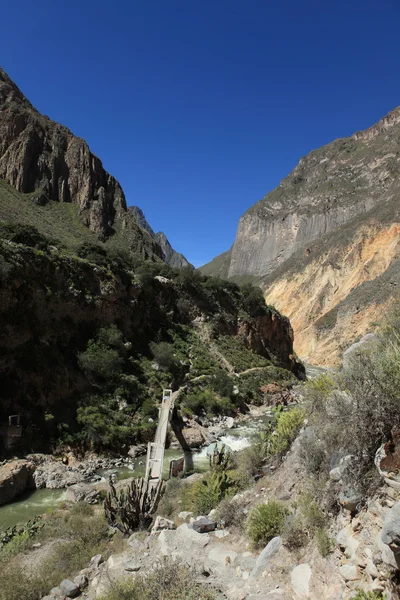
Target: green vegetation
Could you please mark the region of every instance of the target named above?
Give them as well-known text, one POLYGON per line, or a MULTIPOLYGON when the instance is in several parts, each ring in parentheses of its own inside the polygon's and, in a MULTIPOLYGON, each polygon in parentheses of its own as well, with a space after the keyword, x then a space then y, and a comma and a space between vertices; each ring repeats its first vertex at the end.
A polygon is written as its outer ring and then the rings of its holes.
POLYGON ((285 520, 288 514, 288 510, 284 504, 275 500, 271 500, 264 504, 258 505, 252 508, 248 517, 246 526, 247 532, 252 542, 255 547, 263 547, 274 537, 279 535, 283 532, 285 520))
POLYGON ((216 341, 218 348, 228 361, 234 368, 236 372, 241 372, 254 367, 266 367, 271 364, 268 360, 252 351, 247 349, 239 338, 235 338, 231 336, 221 336, 216 341))
POLYGON ((29 538, 30 545, 35 542, 47 543, 53 541, 52 551, 31 574, 26 567, 22 567, 25 552, 27 548, 26 541, 20 539, 16 542, 6 546, 0 550, 0 576, 2 584, 0 590, 0 600, 38 600, 48 593, 52 587, 57 586, 63 578, 74 576, 81 568, 86 567, 92 556, 98 553, 106 554, 118 550, 120 539, 117 534, 112 541, 109 536, 109 529, 103 516, 95 512, 93 508, 85 504, 78 504, 72 506, 71 511, 59 510, 52 513, 43 518, 43 526, 34 537, 29 538))
POLYGON ((362 590, 359 590, 355 595, 351 597, 351 600, 384 600, 384 599, 383 595, 379 592, 366 592, 362 590))
MULTIPOLYGON (((314 435, 306 437, 302 442, 302 458, 311 477, 321 490, 329 479, 329 472, 332 468, 332 457, 352 456, 342 467, 342 480, 359 494, 367 495, 368 491, 375 483, 375 478, 370 476, 374 471, 374 457, 380 445, 389 441, 393 430, 400 425, 400 414, 398 408, 398 400, 400 393, 400 320, 396 309, 388 322, 381 330, 376 344, 352 357, 348 366, 335 376, 323 376, 306 384, 304 389, 308 404, 307 415, 313 428, 314 435)), ((330 504, 336 493, 335 482, 330 482, 322 495, 330 504)))
POLYGON ((217 596, 216 592, 208 586, 206 588, 196 581, 196 572, 186 564, 181 564, 175 561, 168 561, 165 563, 158 565, 156 569, 148 574, 137 577, 134 581, 130 580, 114 584, 110 584, 110 590, 99 600, 216 600, 217 596))
POLYGON ((267 444, 267 450, 268 454, 277 455, 281 455, 287 451, 297 435, 304 422, 304 411, 298 407, 287 412, 278 413, 277 418, 277 426, 273 433, 268 437, 267 444))

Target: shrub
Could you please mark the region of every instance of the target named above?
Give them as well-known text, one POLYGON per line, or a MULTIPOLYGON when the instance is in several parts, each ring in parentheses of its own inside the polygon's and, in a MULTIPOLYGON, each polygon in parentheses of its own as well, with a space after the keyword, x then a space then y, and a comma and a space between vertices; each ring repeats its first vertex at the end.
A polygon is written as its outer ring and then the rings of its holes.
POLYGON ((174 348, 170 343, 164 342, 156 343, 152 342, 150 345, 151 352, 155 360, 161 369, 168 372, 173 372, 177 369, 178 363, 175 354, 174 348))
POLYGON ((262 291, 258 286, 254 286, 251 284, 243 284, 240 289, 243 300, 243 308, 251 317, 255 317, 265 313, 266 311, 266 306, 264 298, 262 291))
POLYGON ((0 225, 0 237, 12 241, 12 242, 21 244, 41 250, 46 251, 53 240, 51 240, 40 233, 34 226, 18 224, 0 225))
POLYGON ((212 378, 211 383, 213 390, 220 396, 229 398, 233 395, 233 391, 234 387, 232 380, 229 376, 225 370, 219 370, 216 375, 212 378))
POLYGON ((283 539, 284 543, 288 548, 292 549, 299 548, 305 545, 308 539, 307 531, 306 531, 303 520, 300 516, 297 516, 287 522, 284 529, 283 535, 283 539))
POLYGON ((184 400, 184 405, 193 413, 199 415, 206 414, 208 415, 231 414, 234 409, 232 402, 227 398, 223 398, 219 397, 214 393, 206 390, 202 392, 192 393, 186 396, 184 400))
POLYGON ((90 242, 85 242, 78 246, 76 253, 79 257, 88 260, 88 261, 101 266, 106 266, 108 261, 107 260, 107 253, 105 249, 101 245, 90 242))
POLYGON ((216 600, 217 596, 215 591, 207 586, 207 588, 196 581, 196 572, 187 565, 179 563, 178 561, 167 561, 166 563, 157 565, 155 569, 149 573, 138 577, 133 581, 131 580, 110 584, 110 590, 99 600, 216 600))
POLYGON ((333 548, 333 542, 324 529, 317 529, 316 534, 317 546, 318 550, 322 557, 327 557, 333 548))
POLYGON ((251 540, 256 547, 264 546, 274 537, 281 534, 283 530, 285 521, 288 511, 284 504, 273 499, 268 502, 254 507, 251 511, 248 517, 246 526, 247 532, 251 540))
POLYGON ((304 422, 304 412, 301 408, 296 408, 287 412, 279 413, 277 425, 275 432, 268 437, 267 448, 268 453, 275 455, 282 454, 288 450, 291 444, 297 435, 304 422))
POLYGON ((214 471, 209 473, 202 479, 194 483, 192 487, 189 489, 186 501, 188 509, 198 514, 207 514, 219 504, 230 488, 232 488, 234 482, 230 479, 229 475, 225 472, 214 471))
POLYGON ((352 596, 350 600, 383 600, 383 595, 379 592, 366 592, 362 590, 361 590, 356 593, 356 595, 352 596))
POLYGON ((226 496, 220 503, 217 509, 217 516, 218 520, 222 521, 226 527, 232 527, 240 531, 245 530, 246 518, 246 509, 247 503, 245 499, 240 497, 230 498, 226 496))

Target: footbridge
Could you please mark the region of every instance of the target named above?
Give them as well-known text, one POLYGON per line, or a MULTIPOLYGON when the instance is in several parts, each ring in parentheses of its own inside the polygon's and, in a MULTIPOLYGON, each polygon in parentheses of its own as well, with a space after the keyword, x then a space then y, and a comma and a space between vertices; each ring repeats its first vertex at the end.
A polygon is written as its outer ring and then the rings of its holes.
POLYGON ((145 477, 149 484, 156 486, 158 482, 162 479, 163 471, 163 464, 165 447, 168 424, 170 415, 174 407, 174 403, 179 391, 173 393, 171 389, 163 389, 162 405, 159 408, 159 418, 156 432, 154 442, 149 442, 148 445, 146 465, 146 473, 145 477))

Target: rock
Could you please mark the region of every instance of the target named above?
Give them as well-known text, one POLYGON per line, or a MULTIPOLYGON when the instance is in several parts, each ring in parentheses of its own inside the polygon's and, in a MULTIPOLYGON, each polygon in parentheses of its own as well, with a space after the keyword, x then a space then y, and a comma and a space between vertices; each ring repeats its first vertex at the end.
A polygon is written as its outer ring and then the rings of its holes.
POLYGON ((354 532, 347 527, 345 527, 337 534, 336 539, 337 542, 344 552, 345 556, 350 559, 352 559, 355 557, 359 544, 359 543, 352 533, 354 532))
POLYGON ((183 511, 178 514, 178 517, 180 520, 187 521, 193 516, 193 512, 189 511, 183 511))
POLYGON ((309 598, 309 585, 312 574, 311 566, 307 563, 303 563, 295 567, 292 571, 290 576, 291 580, 292 587, 297 597, 302 598, 309 598))
POLYGON ((145 455, 147 452, 147 448, 145 444, 138 444, 140 445, 130 446, 130 447, 127 454, 132 458, 137 458, 137 457, 145 455))
POLYGON ((224 424, 225 428, 230 429, 234 427, 235 423, 235 421, 233 417, 226 417, 225 422, 224 424))
POLYGON ((66 500, 73 503, 81 502, 85 502, 89 504, 93 504, 97 503, 100 492, 88 484, 84 484, 80 483, 69 486, 66 492, 66 500))
POLYGON ((84 574, 80 574, 76 576, 73 581, 76 586, 78 586, 81 591, 87 587, 88 585, 88 577, 84 574))
POLYGON ((347 510, 352 513, 356 512, 360 507, 363 498, 360 492, 354 488, 349 487, 348 489, 342 490, 339 494, 339 501, 342 506, 347 510))
POLYGON ((59 586, 63 594, 69 598, 73 598, 77 597, 80 593, 80 587, 70 580, 66 579, 63 579, 59 586))
POLYGON ((157 516, 151 531, 152 535, 160 531, 165 530, 171 530, 176 528, 174 522, 161 516, 157 516))
POLYGON ((85 476, 83 472, 77 469, 72 469, 60 461, 49 460, 37 466, 37 467, 33 474, 33 480, 37 489, 45 488, 54 489, 59 489, 83 482, 85 480, 85 476))
POLYGON ((34 464, 26 460, 15 460, 7 463, 0 467, 0 505, 11 501, 26 490, 35 487, 33 483, 32 477, 34 470, 34 464))
POLYGON ((393 553, 397 567, 400 568, 400 502, 396 502, 394 506, 386 513, 381 533, 381 541, 388 546, 393 553))
POLYGON ((32 549, 34 550, 38 549, 42 547, 42 544, 38 542, 39 543, 36 543, 32 545, 32 549))
POLYGON ((254 578, 259 577, 268 565, 271 560, 277 553, 280 549, 282 545, 282 540, 279 536, 272 539, 263 550, 260 554, 256 560, 256 563, 250 575, 250 579, 254 578))
POLYGON ((335 468, 331 470, 329 474, 329 478, 333 481, 338 482, 341 480, 342 476, 342 471, 341 467, 335 467, 335 468))
POLYGON ((384 479, 387 485, 397 490, 400 490, 400 428, 393 428, 391 435, 391 441, 384 444, 380 447, 376 453, 374 461, 379 473, 384 479))
POLYGON ((199 533, 206 533, 214 531, 216 528, 216 522, 206 517, 202 517, 194 521, 192 525, 193 530, 199 533))
POLYGON ((226 550, 226 549, 217 547, 212 549, 208 554, 208 559, 212 562, 218 563, 219 565, 226 566, 231 566, 235 561, 237 557, 237 553, 233 551, 226 550))
POLYGON ((42 600, 58 600, 56 596, 52 595, 47 595, 44 597, 42 597, 42 600))
POLYGON ((361 577, 360 573, 358 569, 355 565, 346 564, 341 566, 340 566, 338 570, 345 581, 355 581, 361 579, 361 577))
POLYGON ((365 335, 357 342, 348 347, 343 354, 343 367, 346 368, 350 365, 353 360, 363 352, 371 348, 374 344, 378 343, 379 339, 377 335, 373 333, 369 333, 365 335))
POLYGON ((225 530, 216 530, 215 533, 215 537, 220 538, 224 538, 230 535, 229 531, 225 530))
POLYGON ((195 560, 199 549, 203 548, 209 543, 210 539, 209 534, 199 534, 185 523, 181 525, 175 530, 162 530, 157 541, 161 553, 165 556, 170 556, 174 555, 182 557, 186 559, 191 558, 195 560))
POLYGON ((140 570, 141 569, 141 565, 137 562, 131 561, 124 564, 124 570, 128 572, 136 572, 140 570))
POLYGON ((91 558, 89 565, 89 568, 92 568, 97 569, 99 566, 103 561, 104 560, 101 554, 97 554, 91 558))

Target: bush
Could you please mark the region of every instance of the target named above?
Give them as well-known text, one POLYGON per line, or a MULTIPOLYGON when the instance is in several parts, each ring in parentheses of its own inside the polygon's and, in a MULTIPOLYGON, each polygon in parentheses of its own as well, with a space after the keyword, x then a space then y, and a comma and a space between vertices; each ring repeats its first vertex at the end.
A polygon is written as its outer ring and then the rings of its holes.
POLYGON ((383 595, 379 592, 371 592, 359 591, 355 594, 357 595, 352 596, 350 600, 384 600, 384 599, 383 595))
POLYGON ((184 398, 184 404, 189 411, 200 416, 201 414, 214 415, 222 414, 227 415, 232 413, 234 409, 234 406, 228 398, 224 398, 218 397, 215 393, 208 391, 202 391, 204 392, 191 393, 184 398))
POLYGON ((150 348, 155 361, 163 371, 172 373, 176 370, 178 366, 178 362, 175 356, 175 352, 174 348, 170 343, 164 342, 156 343, 152 342, 150 345, 150 348))
POLYGON ((212 389, 219 395, 223 397, 230 398, 232 397, 234 387, 232 379, 229 376, 225 370, 221 370, 212 378, 211 383, 212 389))
POLYGON ((196 572, 186 564, 182 564, 176 561, 168 561, 164 564, 159 564, 156 569, 145 575, 139 576, 133 581, 130 579, 124 582, 120 582, 115 584, 110 584, 110 590, 99 600, 216 600, 217 596, 215 591, 207 586, 207 588, 196 581, 196 572))
POLYGON ((105 249, 101 245, 90 242, 83 242, 77 249, 77 255, 81 258, 83 258, 95 264, 102 266, 106 266, 108 262, 107 257, 107 253, 105 249))
POLYGON ((306 544, 308 540, 308 536, 304 524, 303 520, 301 516, 297 516, 292 519, 286 523, 283 534, 283 541, 285 545, 290 549, 300 548, 306 544))
POLYGON ((226 472, 216 472, 209 473, 199 481, 195 482, 188 492, 186 500, 186 508, 194 512, 198 515, 207 514, 219 504, 229 490, 233 487, 234 483, 226 472))
POLYGON ((274 537, 279 535, 283 532, 285 520, 288 514, 288 510, 283 503, 273 500, 271 500, 265 504, 256 506, 251 510, 247 520, 246 529, 251 540, 256 547, 264 546, 274 537))
POLYGON ((338 374, 333 377, 323 376, 306 384, 304 388, 304 392, 308 405, 308 416, 314 432, 313 437, 302 442, 302 458, 309 473, 318 478, 327 477, 332 466, 340 457, 351 455, 353 460, 349 461, 343 473, 344 480, 356 481, 360 492, 366 495, 374 482, 368 475, 374 468, 374 459, 377 449, 384 443, 391 441, 391 431, 400 425, 399 399, 400 395, 400 321, 393 318, 381 331, 379 340, 371 347, 352 357, 350 363, 338 374))
POLYGON ((267 444, 267 453, 275 455, 280 455, 287 451, 297 435, 304 422, 304 412, 301 408, 296 408, 287 412, 279 413, 276 430, 269 436, 267 444))
POLYGON ((333 547, 333 543, 324 529, 318 529, 316 532, 317 548, 322 557, 327 557, 332 551, 333 547))
POLYGON ((43 235, 34 227, 30 225, 14 224, 8 225, 0 225, 0 237, 16 243, 22 244, 44 251, 48 250, 48 246, 52 244, 52 240, 43 235))
POLYGON ((241 532, 245 529, 246 519, 246 513, 245 511, 247 504, 245 499, 238 497, 231 498, 227 497, 221 501, 217 509, 217 517, 219 521, 223 521, 225 526, 234 528, 241 532))
POLYGON ((246 312, 253 318, 260 315, 265 314, 266 310, 266 306, 264 298, 262 291, 258 286, 254 286, 251 284, 243 284, 240 289, 242 295, 243 301, 243 307, 246 312))

